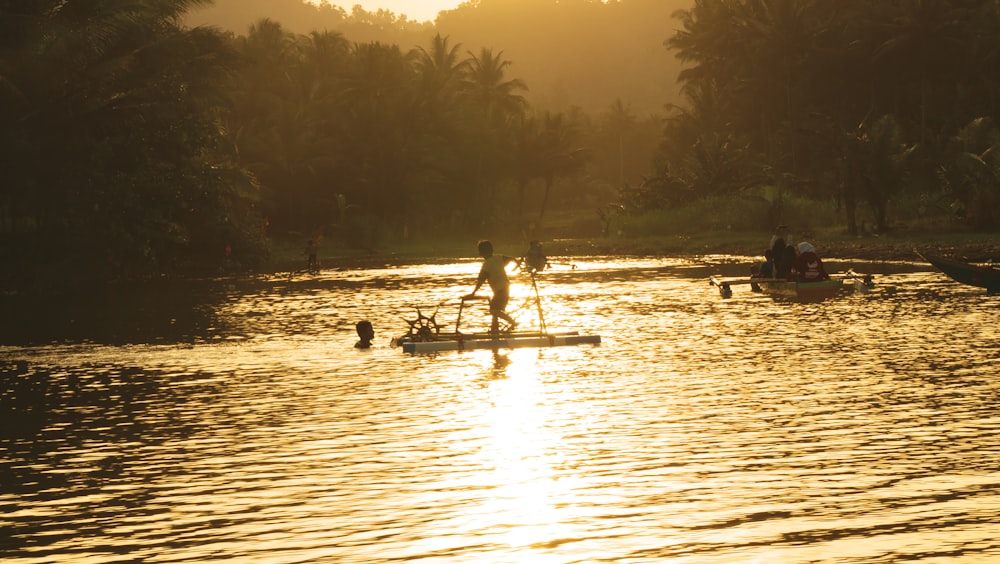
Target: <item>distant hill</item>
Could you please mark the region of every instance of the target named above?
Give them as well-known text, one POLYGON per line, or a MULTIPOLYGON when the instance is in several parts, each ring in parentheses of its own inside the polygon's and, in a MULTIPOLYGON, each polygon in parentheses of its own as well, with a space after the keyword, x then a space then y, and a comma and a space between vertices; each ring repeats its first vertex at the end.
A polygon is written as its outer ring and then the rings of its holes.
POLYGON ((315 30, 334 30, 355 42, 379 41, 398 44, 404 48, 429 45, 430 37, 439 32, 467 51, 478 52, 483 46, 502 52, 511 63, 511 76, 523 79, 531 89, 527 96, 534 106, 556 110, 578 106, 590 112, 604 111, 618 98, 637 115, 661 113, 665 103, 680 103, 676 78, 681 66, 663 44, 679 25, 671 16, 676 10, 690 7, 695 0, 612 0, 606 4, 591 0, 480 0, 443 13, 433 25, 358 10, 350 13, 328 4, 319 6, 300 0, 217 0, 212 6, 193 10, 188 19, 188 25, 212 25, 243 35, 254 21, 264 17, 280 22, 289 32, 306 33, 315 30))

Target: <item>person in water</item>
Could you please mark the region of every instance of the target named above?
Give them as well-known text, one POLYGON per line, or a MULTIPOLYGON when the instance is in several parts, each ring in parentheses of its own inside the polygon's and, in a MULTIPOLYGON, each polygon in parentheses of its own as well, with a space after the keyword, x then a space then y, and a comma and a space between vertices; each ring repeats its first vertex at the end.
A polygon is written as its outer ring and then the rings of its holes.
POLYGON ((524 259, 524 264, 531 273, 543 271, 548 264, 548 261, 542 249, 541 244, 538 240, 532 240, 529 245, 529 248, 524 259))
POLYGON ((373 327, 370 321, 366 320, 361 320, 356 325, 356 331, 360 340, 355 344, 355 348, 364 349, 370 348, 375 335, 373 327))
POLYGON ((794 269, 800 282, 814 282, 826 280, 830 278, 826 272, 820 258, 817 254, 813 245, 805 241, 798 243, 797 250, 798 252, 795 261, 794 269))
POLYGON ((499 319, 502 319, 508 323, 510 331, 516 327, 516 321, 505 311, 509 300, 509 279, 506 272, 506 265, 513 263, 517 263, 517 259, 502 255, 495 255, 492 243, 487 240, 481 240, 478 244, 478 251, 483 260, 482 266, 472 293, 466 296, 466 300, 474 297, 484 282, 488 282, 493 292, 493 296, 490 302, 491 330, 495 335, 499 331, 499 319))

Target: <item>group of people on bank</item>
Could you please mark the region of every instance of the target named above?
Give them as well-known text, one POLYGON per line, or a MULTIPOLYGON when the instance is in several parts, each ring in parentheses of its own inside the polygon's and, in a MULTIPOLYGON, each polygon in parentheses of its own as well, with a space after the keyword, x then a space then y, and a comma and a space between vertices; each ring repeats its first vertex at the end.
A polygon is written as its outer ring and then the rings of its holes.
POLYGON ((802 282, 814 282, 826 280, 830 278, 825 269, 821 260, 812 244, 805 241, 792 245, 786 243, 788 232, 787 226, 779 226, 772 238, 769 245, 764 254, 764 261, 752 267, 751 272, 751 278, 794 280, 802 282))

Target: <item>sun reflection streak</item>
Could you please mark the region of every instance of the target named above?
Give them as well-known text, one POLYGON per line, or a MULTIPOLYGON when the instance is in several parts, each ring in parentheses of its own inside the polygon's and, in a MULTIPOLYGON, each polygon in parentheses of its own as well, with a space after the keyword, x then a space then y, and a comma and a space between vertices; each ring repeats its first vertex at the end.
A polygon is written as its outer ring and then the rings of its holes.
POLYGON ((515 351, 508 355, 494 354, 492 376, 487 385, 488 404, 483 415, 484 439, 480 454, 483 466, 493 470, 485 476, 491 482, 493 492, 481 509, 490 522, 484 534, 499 535, 498 541, 516 549, 525 549, 574 536, 574 527, 568 523, 560 501, 571 495, 571 481, 560 477, 556 466, 562 462, 559 454, 561 438, 554 430, 553 420, 559 419, 558 403, 547 400, 548 391, 540 376, 537 354, 533 360, 531 351, 515 351))

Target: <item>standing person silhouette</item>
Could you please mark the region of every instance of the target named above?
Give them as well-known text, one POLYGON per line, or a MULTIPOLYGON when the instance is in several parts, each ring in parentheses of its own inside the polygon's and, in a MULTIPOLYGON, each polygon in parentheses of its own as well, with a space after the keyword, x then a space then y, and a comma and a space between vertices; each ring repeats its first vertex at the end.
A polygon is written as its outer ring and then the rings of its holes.
POLYGON ((308 240, 305 252, 307 256, 307 270, 310 272, 315 272, 319 270, 318 256, 319 236, 313 236, 308 240))
POLYGON ((516 258, 500 255, 495 255, 492 243, 486 239, 478 242, 478 251, 483 260, 482 267, 473 290, 465 299, 475 298, 477 292, 487 280, 494 295, 490 300, 491 326, 491 332, 495 335, 499 333, 499 319, 506 321, 509 326, 509 330, 513 330, 516 326, 516 322, 505 310, 509 300, 509 279, 506 272, 506 265, 518 262, 516 258))

